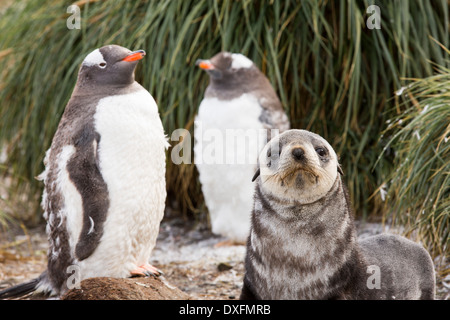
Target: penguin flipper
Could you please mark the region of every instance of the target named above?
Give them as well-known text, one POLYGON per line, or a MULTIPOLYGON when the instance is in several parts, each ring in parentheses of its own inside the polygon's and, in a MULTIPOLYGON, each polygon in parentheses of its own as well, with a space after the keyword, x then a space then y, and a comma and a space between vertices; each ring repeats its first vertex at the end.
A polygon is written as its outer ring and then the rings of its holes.
POLYGON ((107 186, 100 170, 97 150, 100 142, 100 136, 92 127, 87 127, 82 130, 76 136, 74 143, 77 151, 68 163, 69 176, 75 185, 82 198, 83 218, 83 225, 75 251, 78 260, 84 260, 92 254, 98 245, 103 234, 103 224, 106 219, 109 206, 109 199, 107 186))
POLYGON ((271 129, 278 129, 280 133, 290 129, 290 122, 287 116, 282 107, 281 103, 275 94, 271 95, 270 94, 258 100, 258 102, 262 108, 262 112, 259 119, 263 124, 265 129, 267 129, 267 142, 277 135, 276 132, 271 132, 271 129))

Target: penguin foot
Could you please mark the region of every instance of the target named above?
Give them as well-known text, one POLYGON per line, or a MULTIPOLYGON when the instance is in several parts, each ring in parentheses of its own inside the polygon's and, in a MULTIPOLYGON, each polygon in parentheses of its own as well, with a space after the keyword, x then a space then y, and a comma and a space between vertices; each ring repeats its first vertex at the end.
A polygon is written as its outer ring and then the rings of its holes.
POLYGON ((227 240, 219 242, 214 245, 214 248, 224 247, 235 246, 245 245, 245 242, 241 242, 233 240, 227 240))
POLYGON ((132 277, 139 276, 145 276, 143 277, 149 276, 158 277, 164 274, 163 273, 161 270, 160 270, 149 264, 145 264, 131 271, 131 275, 132 277))

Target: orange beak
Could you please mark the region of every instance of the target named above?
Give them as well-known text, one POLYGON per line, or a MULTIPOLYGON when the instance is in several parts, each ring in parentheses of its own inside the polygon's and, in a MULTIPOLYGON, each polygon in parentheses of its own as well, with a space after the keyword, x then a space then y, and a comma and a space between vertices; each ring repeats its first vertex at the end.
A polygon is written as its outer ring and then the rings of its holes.
POLYGON ((129 62, 141 60, 145 55, 146 54, 144 50, 136 50, 138 51, 131 52, 129 55, 122 59, 122 61, 126 61, 129 62))
POLYGON ((202 69, 205 70, 209 70, 214 69, 214 67, 212 63, 208 60, 200 60, 200 59, 196 61, 196 65, 202 69))

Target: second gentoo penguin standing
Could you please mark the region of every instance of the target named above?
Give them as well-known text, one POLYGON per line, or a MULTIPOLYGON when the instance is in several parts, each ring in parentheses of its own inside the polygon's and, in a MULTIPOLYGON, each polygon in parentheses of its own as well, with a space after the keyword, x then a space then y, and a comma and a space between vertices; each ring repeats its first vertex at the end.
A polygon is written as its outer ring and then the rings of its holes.
POLYGON ((44 160, 45 170, 40 177, 45 185, 42 202, 47 226, 49 245, 47 270, 37 279, 0 292, 0 298, 19 296, 34 291, 57 296, 62 295, 75 280, 104 276, 122 278, 134 275, 158 274, 159 270, 148 264, 150 255, 155 244, 164 210, 166 194, 165 181, 165 150, 168 146, 156 104, 150 93, 134 80, 134 71, 138 61, 146 55, 143 50, 133 52, 121 46, 109 45, 93 51, 85 58, 79 71, 77 83, 65 110, 51 145, 44 160))
POLYGON ((288 118, 275 91, 267 78, 250 59, 239 53, 220 52, 208 60, 199 60, 195 63, 209 74, 210 82, 199 108, 195 123, 196 124, 194 153, 205 202, 208 209, 213 233, 227 237, 229 242, 242 243, 246 241, 250 228, 250 219, 253 200, 253 188, 251 180, 255 170, 257 157, 261 148, 265 145, 267 139, 271 134, 270 129, 278 129, 280 133, 290 128, 288 118), (225 147, 233 143, 234 136, 226 133, 231 131, 246 133, 245 149, 231 150, 225 147), (209 163, 205 157, 211 147, 216 155, 225 152, 222 163, 217 162, 209 163), (222 135, 221 141, 207 142, 210 133, 218 133, 222 135), (245 164, 239 164, 237 158, 244 155, 245 164))

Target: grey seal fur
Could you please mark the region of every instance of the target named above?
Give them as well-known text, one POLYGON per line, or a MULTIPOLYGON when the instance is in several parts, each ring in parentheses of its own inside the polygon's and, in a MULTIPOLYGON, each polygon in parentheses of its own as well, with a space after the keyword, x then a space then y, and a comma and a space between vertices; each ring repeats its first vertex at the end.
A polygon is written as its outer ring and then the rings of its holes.
POLYGON ((435 299, 435 278, 434 267, 429 253, 420 245, 400 236, 385 234, 370 237, 358 242, 350 203, 346 189, 342 181, 337 156, 330 144, 319 135, 303 130, 289 130, 272 139, 261 152, 259 159, 260 168, 254 178, 256 182, 251 230, 247 245, 244 282, 240 299, 371 299, 435 299))

